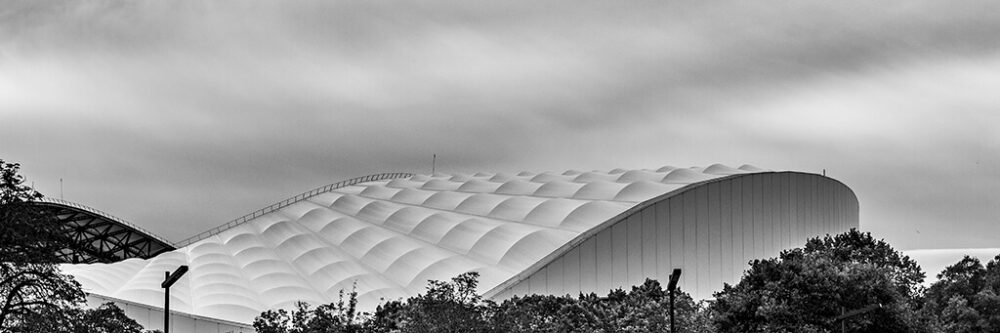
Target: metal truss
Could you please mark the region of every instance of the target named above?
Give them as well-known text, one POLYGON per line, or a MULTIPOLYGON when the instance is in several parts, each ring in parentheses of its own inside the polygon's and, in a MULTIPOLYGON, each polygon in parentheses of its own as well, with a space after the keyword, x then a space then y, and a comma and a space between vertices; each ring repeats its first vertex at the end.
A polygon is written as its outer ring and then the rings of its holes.
POLYGON ((40 201, 36 201, 35 204, 52 211, 62 224, 64 234, 69 241, 57 254, 63 263, 110 263, 132 258, 150 258, 164 252, 172 251, 177 248, 173 244, 121 219, 92 208, 82 205, 62 200, 46 198, 40 201))

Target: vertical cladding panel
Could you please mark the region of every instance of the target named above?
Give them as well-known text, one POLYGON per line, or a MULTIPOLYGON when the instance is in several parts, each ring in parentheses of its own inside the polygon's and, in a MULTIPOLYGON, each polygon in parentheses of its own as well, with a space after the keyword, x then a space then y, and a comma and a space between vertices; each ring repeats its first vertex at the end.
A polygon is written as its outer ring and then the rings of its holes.
POLYGON ((780 249, 788 249, 792 242, 792 239, 790 231, 790 227, 788 203, 789 199, 788 182, 788 174, 778 174, 776 175, 778 182, 778 197, 781 232, 780 249))
POLYGON ((731 213, 733 225, 733 251, 732 255, 734 260, 733 265, 737 278, 745 268, 744 268, 747 261, 744 253, 745 223, 742 207, 742 178, 737 178, 732 180, 731 184, 732 188, 731 196, 732 200, 731 204, 732 208, 731 213))
POLYGON ((637 212, 626 219, 626 250, 627 270, 626 279, 623 284, 623 287, 628 287, 637 284, 637 281, 642 281, 643 275, 643 252, 643 232, 642 228, 643 226, 641 214, 637 212))
POLYGON ((707 185, 707 213, 709 225, 709 277, 707 281, 708 288, 703 287, 702 289, 710 290, 713 286, 720 285, 722 280, 722 227, 722 223, 720 207, 720 186, 718 182, 707 185))
MULTIPOLYGON (((156 329, 163 330, 163 320, 162 320, 164 316, 162 308, 160 309, 150 309, 146 310, 149 312, 151 318, 157 318, 151 321, 152 325, 149 325, 152 327, 145 327, 148 329, 156 329)), ((173 320, 173 316, 171 316, 171 327, 176 327, 172 325, 174 322, 173 320)))
POLYGON ((763 220, 764 224, 763 236, 764 248, 764 255, 762 258, 774 257, 775 253, 775 248, 778 229, 776 226, 776 215, 773 209, 774 205, 774 188, 772 184, 774 179, 772 174, 761 175, 762 181, 761 196, 763 220))
POLYGON ((803 188, 805 192, 804 201, 805 210, 804 213, 804 220, 808 227, 809 233, 809 237, 815 237, 820 233, 815 219, 814 192, 813 181, 815 180, 811 177, 805 177, 803 180, 803 188))
POLYGON ((596 288, 599 295, 612 288, 613 280, 613 272, 614 268, 612 248, 612 234, 610 229, 604 229, 596 235, 596 251, 597 283, 596 288))
POLYGON ((822 179, 814 179, 815 183, 816 191, 815 203, 817 224, 821 229, 821 235, 825 235, 829 233, 829 229, 826 225, 825 211, 824 210, 825 203, 823 200, 823 194, 822 179))
POLYGON ((827 205, 827 209, 830 228, 834 233, 838 233, 841 231, 836 222, 836 213, 837 209, 835 196, 836 192, 835 184, 831 179, 827 178, 825 181, 827 205))
POLYGON ((554 259, 547 267, 548 272, 546 282, 546 288, 545 293, 553 295, 562 295, 564 292, 563 284, 564 270, 564 261, 565 257, 554 259))
POLYGON ((698 259, 697 254, 699 250, 697 247, 697 229, 695 196, 691 190, 682 194, 683 204, 682 210, 684 215, 683 219, 684 223, 684 270, 693 274, 681 274, 686 286, 694 287, 697 280, 698 259))
MULTIPOLYGON (((150 330, 162 330, 162 312, 158 313, 157 321, 152 319, 153 315, 149 309, 142 307, 132 305, 127 303, 123 304, 117 304, 119 302, 115 302, 121 309, 122 308, 127 316, 134 319, 145 327, 150 330)), ((97 305, 97 306, 109 300, 103 299, 97 305)))
POLYGON ((822 199, 825 224, 827 227, 828 233, 835 234, 837 231, 833 224, 832 200, 831 195, 831 191, 832 187, 828 178, 820 179, 822 186, 823 192, 822 190, 823 195, 822 199))
POLYGON ((580 246, 578 246, 567 253, 563 258, 564 263, 563 268, 563 291, 559 294, 564 294, 568 293, 575 296, 581 289, 581 267, 580 254, 581 250, 580 246))
POLYGON ((641 235, 642 241, 642 266, 641 276, 639 282, 643 281, 645 277, 658 278, 657 273, 657 251, 656 247, 657 235, 656 210, 651 206, 641 211, 642 227, 641 235))
POLYGON ((830 188, 828 192, 831 200, 832 209, 831 210, 831 218, 832 224, 835 229, 838 233, 842 231, 841 225, 840 214, 841 210, 840 203, 840 196, 839 191, 835 183, 831 181, 829 184, 830 188))
POLYGON ((705 289, 710 285, 709 280, 711 277, 711 258, 712 250, 710 244, 710 222, 708 216, 708 191, 706 186, 702 186, 695 189, 696 200, 695 203, 697 213, 695 218, 697 226, 696 234, 697 240, 696 257, 697 273, 694 292, 698 293, 705 289))
POLYGON ((613 225, 611 229, 612 237, 612 257, 611 259, 613 272, 612 273, 612 282, 609 287, 612 289, 627 286, 625 283, 628 279, 628 260, 627 256, 628 247, 627 240, 628 242, 627 223, 623 221, 613 225))
POLYGON ((732 218, 731 195, 732 188, 731 181, 727 181, 719 183, 719 213, 721 217, 721 260, 721 274, 723 281, 729 282, 733 282, 734 273, 733 264, 734 260, 733 253, 733 239, 734 239, 732 218))
POLYGON ((668 203, 669 209, 669 222, 671 234, 670 235, 670 249, 671 271, 675 268, 680 268, 684 270, 689 270, 685 265, 684 237, 685 233, 684 229, 685 223, 683 208, 683 201, 682 197, 676 197, 670 199, 668 203))
POLYGON ((596 241, 596 237, 591 237, 582 243, 579 248, 580 252, 580 288, 583 293, 597 292, 597 277, 598 273, 597 266, 596 241))
POLYGON ((816 181, 815 177, 809 177, 807 185, 809 193, 807 201, 808 209, 808 214, 807 218, 811 226, 812 234, 814 236, 818 236, 822 234, 821 228, 818 223, 818 218, 816 203, 817 199, 816 190, 816 181))
POLYGON ((194 332, 199 333, 219 333, 219 325, 215 323, 210 322, 203 320, 195 320, 195 328, 194 332))
POLYGON ((797 182, 798 200, 798 211, 802 233, 805 238, 811 237, 813 233, 812 224, 809 220, 809 187, 808 189, 809 179, 804 175, 800 175, 797 182))
POLYGON ((824 188, 822 179, 816 179, 816 198, 817 220, 820 227, 824 235, 828 233, 829 229, 826 223, 826 214, 825 209, 826 203, 824 200, 824 194, 825 190, 824 188))
POLYGON ((174 315, 172 310, 171 312, 171 324, 170 328, 172 332, 193 332, 195 329, 195 323, 193 318, 187 317, 182 317, 174 315))
POLYGON ((765 226, 763 212, 762 191, 763 183, 763 177, 760 175, 754 175, 750 177, 752 182, 751 193, 754 221, 754 258, 764 258, 765 248, 764 240, 765 226))
POLYGON ((660 202, 655 205, 655 216, 656 231, 657 273, 656 275, 661 282, 663 277, 669 276, 672 266, 671 255, 671 242, 670 238, 671 234, 670 229, 671 224, 669 208, 669 202, 660 202))
POLYGON ((521 296, 526 295, 531 295, 530 288, 530 277, 529 279, 523 280, 515 285, 512 289, 512 294, 521 296))
POLYGON ((742 190, 742 215, 744 230, 743 238, 744 258, 748 260, 750 259, 757 258, 756 253, 755 237, 756 233, 755 228, 755 220, 753 204, 753 187, 752 176, 740 178, 742 190))
POLYGON ((547 279, 548 267, 544 267, 537 272, 533 274, 529 279, 529 294, 543 294, 547 292, 547 279))
POLYGON ((800 220, 798 217, 797 201, 798 203, 798 192, 796 186, 796 182, 797 174, 788 174, 788 191, 789 193, 788 210, 790 222, 790 233, 793 243, 796 242, 802 243, 806 240, 801 236, 800 225, 800 220))

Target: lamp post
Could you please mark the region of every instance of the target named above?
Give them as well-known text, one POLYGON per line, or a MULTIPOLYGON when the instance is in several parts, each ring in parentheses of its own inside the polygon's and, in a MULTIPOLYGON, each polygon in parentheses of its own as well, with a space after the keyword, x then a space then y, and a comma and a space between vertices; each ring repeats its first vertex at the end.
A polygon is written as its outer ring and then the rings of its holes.
POLYGON ((670 333, 676 333, 675 326, 675 292, 678 281, 681 274, 682 270, 678 268, 675 268, 670 276, 669 281, 667 288, 669 292, 670 304, 670 333))
POLYGON ((169 291, 170 287, 179 280, 179 278, 185 274, 189 269, 187 265, 182 265, 176 270, 172 273, 165 271, 165 280, 161 283, 161 287, 164 288, 164 293, 165 297, 164 302, 164 333, 169 333, 169 299, 170 301, 169 291))

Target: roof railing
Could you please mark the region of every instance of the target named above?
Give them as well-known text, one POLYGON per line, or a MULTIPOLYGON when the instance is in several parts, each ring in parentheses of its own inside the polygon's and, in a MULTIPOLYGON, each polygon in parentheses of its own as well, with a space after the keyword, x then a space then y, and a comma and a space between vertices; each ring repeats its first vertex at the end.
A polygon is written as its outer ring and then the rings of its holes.
POLYGON ((255 211, 208 230, 200 233, 176 243, 175 246, 179 248, 213 236, 231 228, 241 225, 253 219, 270 213, 309 198, 313 196, 333 191, 333 190, 362 183, 376 181, 403 178, 412 177, 413 173, 380 173, 346 180, 313 189, 299 194, 255 211))
POLYGON ((123 219, 94 208, 81 204, 64 200, 47 197, 44 197, 35 201, 38 202, 48 203, 71 207, 85 211, 97 215, 101 216, 145 234, 146 236, 168 245, 178 248, 176 244, 158 236, 155 234, 123 219))

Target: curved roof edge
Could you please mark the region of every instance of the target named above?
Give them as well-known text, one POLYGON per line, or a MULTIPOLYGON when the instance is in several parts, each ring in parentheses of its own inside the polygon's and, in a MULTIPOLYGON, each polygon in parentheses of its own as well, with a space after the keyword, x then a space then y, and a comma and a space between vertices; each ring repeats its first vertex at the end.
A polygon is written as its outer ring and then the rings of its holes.
MULTIPOLYGON (((570 251, 598 233, 655 204, 673 197, 712 183, 732 180, 738 178, 764 174, 795 174, 820 177, 831 180, 844 187, 854 194, 852 189, 839 180, 819 174, 793 171, 760 171, 734 174, 690 184, 642 202, 633 207, 582 233, 562 246, 553 251, 523 271, 496 286, 483 294, 483 299, 491 299, 506 290, 527 279, 557 259, 570 251)), ((857 205, 857 194, 853 195, 857 205)))
POLYGON ((412 177, 413 173, 380 173, 350 179, 323 186, 307 191, 244 215, 225 223, 187 238, 176 243, 178 248, 187 246, 204 239, 211 237, 231 228, 241 225, 253 219, 267 214, 317 195, 325 193, 341 188, 367 182, 412 177))
POLYGON ((73 243, 69 244, 58 255, 68 263, 89 262, 112 262, 132 258, 149 258, 164 252, 176 249, 176 245, 169 241, 132 223, 118 217, 85 205, 64 200, 51 198, 42 198, 33 203, 51 210, 65 227, 63 231, 73 243))

